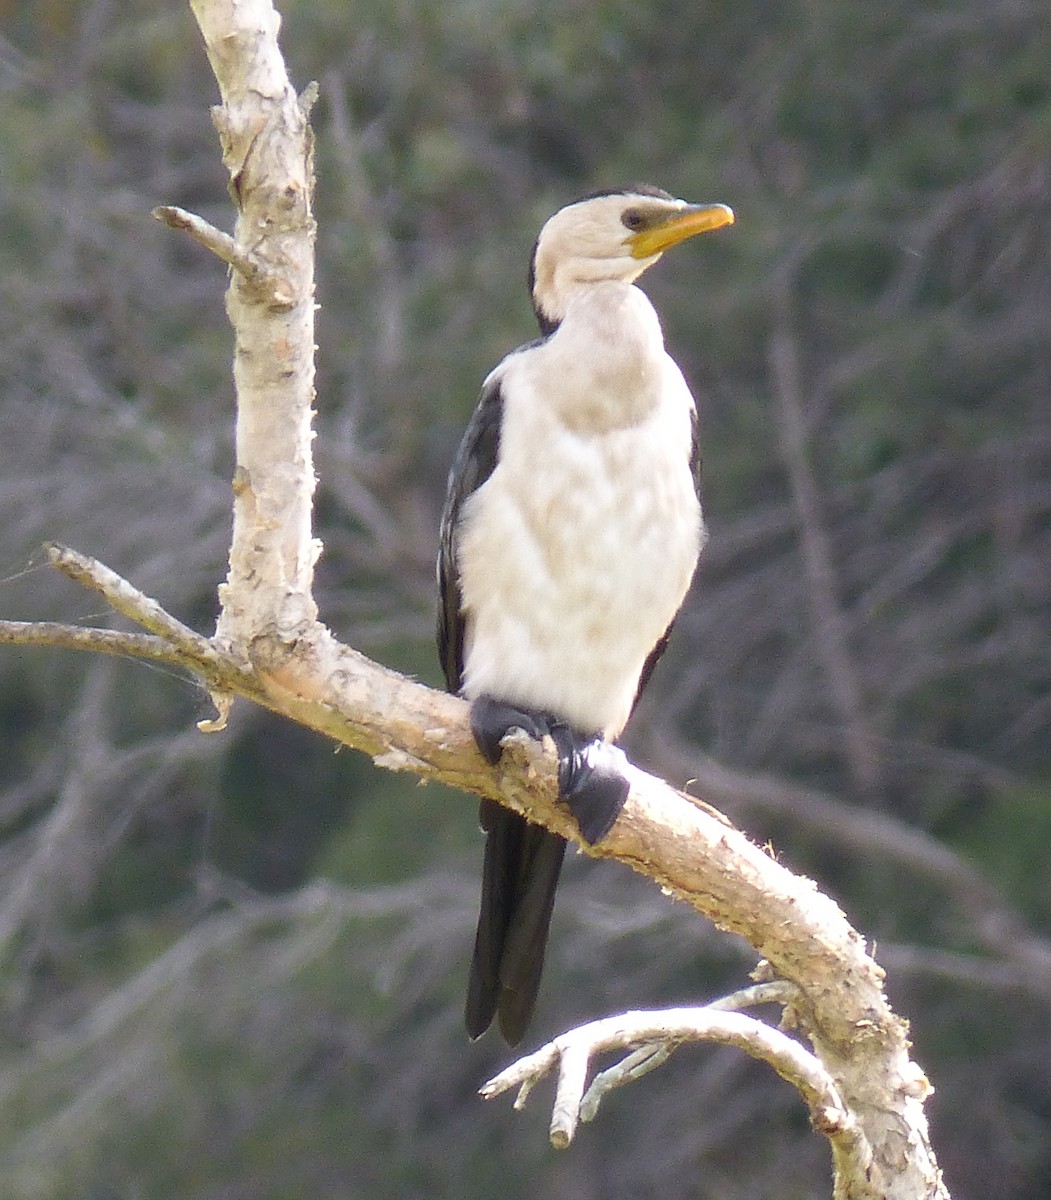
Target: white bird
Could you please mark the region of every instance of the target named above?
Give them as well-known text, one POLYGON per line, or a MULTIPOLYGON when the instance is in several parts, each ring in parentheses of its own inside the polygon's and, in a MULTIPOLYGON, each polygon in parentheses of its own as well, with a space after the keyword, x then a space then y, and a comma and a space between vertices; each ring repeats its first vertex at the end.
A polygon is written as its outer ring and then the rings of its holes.
MULTIPOLYGON (((450 474, 438 558, 440 658, 449 688, 471 701, 471 726, 482 754, 495 765, 506 732, 516 727, 539 739, 551 735, 558 749, 560 790, 587 841, 594 844, 610 831, 629 790, 613 746, 662 651, 692 577, 705 534, 697 490, 696 408, 682 373, 666 351, 656 310, 633 282, 671 246, 734 221, 726 205, 691 205, 643 184, 584 197, 557 212, 543 227, 533 250, 529 283, 542 337, 510 353, 488 376, 450 474)), ((469 1034, 478 1038, 497 1015, 502 1033, 512 1046, 521 1039, 534 1008, 565 840, 491 801, 481 802, 481 823, 487 834, 481 904, 465 1014, 469 1034)))

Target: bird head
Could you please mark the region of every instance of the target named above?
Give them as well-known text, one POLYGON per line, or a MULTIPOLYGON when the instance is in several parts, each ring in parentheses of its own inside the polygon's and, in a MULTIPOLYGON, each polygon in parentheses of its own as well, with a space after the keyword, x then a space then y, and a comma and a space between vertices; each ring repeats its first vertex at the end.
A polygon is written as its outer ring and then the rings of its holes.
POLYGON ((649 185, 636 185, 622 190, 591 194, 561 209, 545 223, 535 244, 530 268, 530 287, 535 310, 543 332, 550 332, 559 325, 575 292, 594 283, 613 280, 630 283, 660 259, 663 251, 693 236, 734 223, 734 212, 724 204, 691 205, 649 185))

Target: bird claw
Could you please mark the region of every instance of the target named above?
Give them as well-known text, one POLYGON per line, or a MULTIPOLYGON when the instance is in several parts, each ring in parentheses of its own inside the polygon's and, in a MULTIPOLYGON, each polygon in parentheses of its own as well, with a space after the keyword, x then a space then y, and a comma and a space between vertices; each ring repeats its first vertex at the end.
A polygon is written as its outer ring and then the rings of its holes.
POLYGON ((497 700, 487 695, 482 695, 472 702, 470 710, 470 722, 473 735, 480 751, 490 765, 496 765, 502 754, 501 740, 513 729, 520 729, 533 739, 540 741, 550 732, 551 718, 535 711, 518 708, 511 704, 497 700))
POLYGON ((585 741, 563 722, 553 720, 550 731, 559 753, 559 792, 568 805, 586 841, 592 846, 603 839, 613 826, 628 796, 631 785, 619 767, 624 757, 616 748, 601 738, 593 738, 585 741))
POLYGON ((472 702, 470 714, 471 729, 480 752, 492 766, 501 758, 503 738, 513 729, 520 729, 539 742, 548 734, 554 740, 559 756, 559 789, 586 841, 592 846, 605 837, 615 822, 626 800, 630 786, 621 769, 622 755, 613 745, 598 737, 585 738, 572 729, 566 722, 544 713, 526 709, 483 695, 472 702))

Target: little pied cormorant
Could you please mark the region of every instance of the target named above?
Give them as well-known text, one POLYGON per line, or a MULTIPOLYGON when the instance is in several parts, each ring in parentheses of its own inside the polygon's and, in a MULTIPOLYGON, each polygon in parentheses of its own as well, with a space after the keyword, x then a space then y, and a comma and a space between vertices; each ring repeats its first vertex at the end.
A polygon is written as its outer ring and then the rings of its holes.
MULTIPOLYGON (((558 750, 560 791, 589 844, 607 835, 627 796, 628 784, 613 746, 661 653, 691 580, 704 535, 697 485, 696 409, 680 370, 666 352, 656 311, 633 282, 672 245, 734 221, 726 205, 690 205, 646 184, 587 196, 559 211, 544 224, 533 250, 529 283, 542 337, 508 355, 488 376, 450 474, 440 536, 438 645, 448 687, 471 701, 471 726, 482 755, 495 765, 504 735, 515 727, 538 739, 550 734, 558 750)), ((468 1033, 478 1038, 497 1015, 502 1034, 512 1046, 521 1039, 534 1008, 565 840, 490 800, 481 801, 481 824, 487 835, 480 912, 465 1012, 468 1033)))

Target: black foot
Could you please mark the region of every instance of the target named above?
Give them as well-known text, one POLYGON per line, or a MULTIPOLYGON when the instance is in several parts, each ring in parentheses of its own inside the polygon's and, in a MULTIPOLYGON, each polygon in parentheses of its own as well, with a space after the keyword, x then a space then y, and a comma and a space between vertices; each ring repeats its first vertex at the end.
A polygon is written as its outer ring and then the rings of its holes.
POLYGON ((551 720, 547 715, 531 710, 521 709, 483 694, 471 703, 470 722, 473 735, 481 753, 492 766, 499 761, 502 752, 501 741, 513 728, 520 729, 539 742, 550 732, 551 720))
POLYGON ((558 750, 560 795, 567 803, 586 841, 593 846, 606 835, 616 820, 626 800, 630 786, 621 769, 622 756, 619 751, 601 738, 579 734, 565 722, 540 711, 519 708, 484 694, 472 702, 470 714, 471 728, 480 752, 494 766, 502 754, 501 741, 511 729, 520 729, 539 742, 548 734, 552 737, 558 750))
POLYGON ((550 731, 559 751, 559 777, 560 793, 567 803, 586 841, 592 846, 605 837, 615 822, 628 796, 630 785, 620 768, 622 756, 613 746, 600 738, 583 739, 563 722, 552 721, 550 731))

